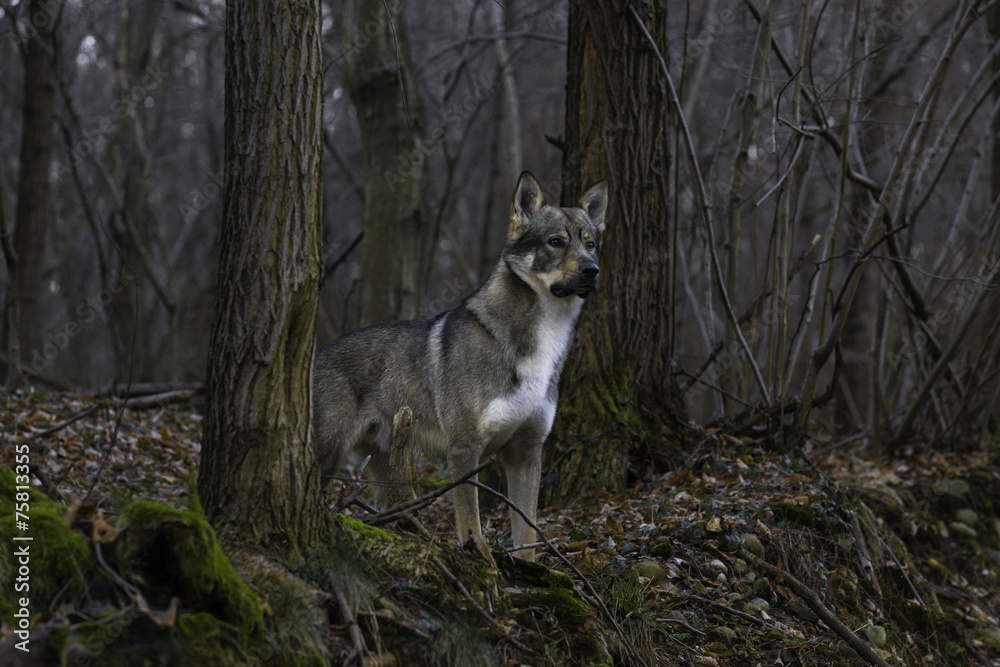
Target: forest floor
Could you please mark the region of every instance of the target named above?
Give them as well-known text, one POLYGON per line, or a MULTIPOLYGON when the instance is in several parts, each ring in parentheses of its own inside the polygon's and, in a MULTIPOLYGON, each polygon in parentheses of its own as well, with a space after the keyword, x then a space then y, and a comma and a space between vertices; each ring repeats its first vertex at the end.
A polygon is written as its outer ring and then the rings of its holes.
MULTIPOLYGON (((33 544, 35 562, 75 562, 60 581, 33 583, 31 654, 17 651, 11 548, 0 557, 2 625, 0 664, 183 664, 196 654, 207 664, 410 664, 845 665, 1000 665, 1000 466, 983 453, 949 453, 914 444, 895 458, 866 456, 862 440, 840 444, 812 439, 801 456, 782 456, 767 449, 767 433, 738 438, 720 429, 704 430, 684 466, 666 473, 647 471, 629 488, 568 509, 540 509, 539 523, 557 551, 540 549, 536 568, 503 556, 510 535, 505 507, 487 503, 484 525, 497 565, 455 547, 449 502, 441 497, 410 521, 369 529, 356 505, 335 522, 344 538, 330 554, 284 565, 304 582, 302 596, 313 605, 289 602, 288 586, 268 587, 256 560, 233 554, 236 572, 264 602, 241 606, 213 598, 201 594, 216 584, 190 585, 186 568, 163 555, 184 538, 155 536, 145 546, 123 549, 123 512, 137 523, 136 499, 152 499, 174 509, 188 507, 188 482, 200 456, 201 415, 188 405, 120 412, 109 399, 77 395, 20 393, 4 397, 0 415, 6 445, 0 453, 0 466, 15 467, 17 443, 28 442, 34 487, 67 511, 60 538, 40 536, 33 544), (148 558, 145 567, 127 560, 148 558), (322 609, 322 622, 308 611, 322 609)), ((13 489, 0 489, 0 537, 11 545, 13 489)), ((445 472, 422 461, 423 492, 440 484, 445 472)), ((202 536, 194 553, 210 553, 215 537, 202 536)), ((32 493, 33 507, 49 502, 32 493)), ((174 527, 190 519, 169 516, 174 527)))

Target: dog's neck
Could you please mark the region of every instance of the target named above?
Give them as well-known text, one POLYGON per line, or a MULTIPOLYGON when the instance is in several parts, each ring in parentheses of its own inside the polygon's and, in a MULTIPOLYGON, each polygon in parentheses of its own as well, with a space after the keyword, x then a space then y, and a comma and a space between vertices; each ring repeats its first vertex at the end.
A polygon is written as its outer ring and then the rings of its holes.
MULTIPOLYGON (((481 287, 466 300, 466 307, 473 312, 496 337, 503 337, 502 331, 513 329, 554 332, 559 331, 558 339, 571 337, 584 300, 576 295, 560 298, 548 293, 541 294, 515 271, 505 260, 501 259, 481 287)), ((552 340, 548 334, 537 337, 538 343, 543 339, 552 340)))

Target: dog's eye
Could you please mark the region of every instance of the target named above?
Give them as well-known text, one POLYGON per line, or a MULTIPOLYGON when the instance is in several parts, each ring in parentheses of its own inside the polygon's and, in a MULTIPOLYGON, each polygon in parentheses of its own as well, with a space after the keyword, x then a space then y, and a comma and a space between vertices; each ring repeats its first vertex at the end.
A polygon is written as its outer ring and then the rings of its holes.
POLYGON ((593 241, 588 241, 586 244, 586 248, 589 250, 593 250, 596 246, 596 245, 593 241))
POLYGON ((559 248, 563 247, 564 243, 561 238, 556 237, 549 240, 548 243, 551 247, 555 248, 559 248))

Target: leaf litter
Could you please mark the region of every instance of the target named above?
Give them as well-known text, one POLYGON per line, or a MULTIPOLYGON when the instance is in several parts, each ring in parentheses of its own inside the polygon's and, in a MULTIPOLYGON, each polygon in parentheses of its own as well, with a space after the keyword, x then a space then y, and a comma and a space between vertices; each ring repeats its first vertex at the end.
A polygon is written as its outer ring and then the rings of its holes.
MULTIPOLYGON (((772 576, 753 564, 755 555, 806 586, 841 622, 866 640, 876 656, 894 665, 1000 664, 1000 469, 986 452, 944 452, 914 443, 895 458, 871 458, 856 440, 852 447, 832 448, 816 440, 807 445, 805 459, 769 451, 763 438, 739 438, 720 429, 707 429, 684 467, 635 479, 630 487, 564 508, 539 508, 539 523, 547 537, 578 570, 572 574, 554 554, 541 550, 537 560, 549 568, 588 579, 647 664, 763 665, 863 664, 857 653, 825 624, 782 576, 772 576)), ((199 460, 202 422, 197 407, 177 406, 138 411, 124 410, 116 431, 117 407, 103 399, 78 395, 20 393, 4 397, 1 428, 8 443, 41 433, 99 403, 97 410, 67 427, 31 441, 31 461, 67 504, 81 501, 94 486, 92 501, 103 505, 112 518, 94 524, 113 536, 113 509, 134 498, 153 498, 178 507, 185 505, 189 479, 199 460)), ((434 541, 453 541, 452 515, 446 499, 419 512, 420 522, 434 541)), ((485 532, 495 550, 510 547, 506 510, 483 495, 485 532)), ((419 473, 426 489, 440 482, 446 473, 433 461, 420 460, 419 473)), ((552 664, 573 664, 555 643, 547 659, 552 664)), ((513 619, 499 617, 494 626, 528 633, 513 619)), ((13 446, 0 452, 0 463, 14 465, 13 446)))

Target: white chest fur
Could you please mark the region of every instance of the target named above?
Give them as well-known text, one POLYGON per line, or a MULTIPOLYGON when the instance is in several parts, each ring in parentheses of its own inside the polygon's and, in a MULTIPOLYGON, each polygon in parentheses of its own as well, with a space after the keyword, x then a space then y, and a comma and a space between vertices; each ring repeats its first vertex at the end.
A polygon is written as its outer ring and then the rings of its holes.
POLYGON ((576 322, 584 301, 574 296, 553 301, 535 326, 535 348, 532 354, 515 360, 519 384, 514 392, 491 400, 481 416, 479 426, 480 431, 495 447, 508 441, 515 430, 529 420, 538 422, 538 426, 547 433, 553 421, 556 405, 549 395, 550 385, 557 377, 572 339, 576 322))

